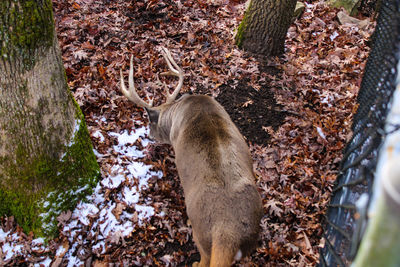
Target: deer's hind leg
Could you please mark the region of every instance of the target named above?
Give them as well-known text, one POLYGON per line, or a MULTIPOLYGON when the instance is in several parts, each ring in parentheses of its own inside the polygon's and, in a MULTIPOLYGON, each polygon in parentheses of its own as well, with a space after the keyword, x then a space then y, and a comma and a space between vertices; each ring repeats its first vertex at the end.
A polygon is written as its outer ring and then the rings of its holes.
POLYGON ((193 239, 200 253, 201 258, 200 261, 201 262, 194 262, 192 266, 193 267, 209 267, 210 263, 210 257, 211 255, 204 250, 200 243, 198 239, 195 231, 194 230, 192 231, 193 235, 193 239))

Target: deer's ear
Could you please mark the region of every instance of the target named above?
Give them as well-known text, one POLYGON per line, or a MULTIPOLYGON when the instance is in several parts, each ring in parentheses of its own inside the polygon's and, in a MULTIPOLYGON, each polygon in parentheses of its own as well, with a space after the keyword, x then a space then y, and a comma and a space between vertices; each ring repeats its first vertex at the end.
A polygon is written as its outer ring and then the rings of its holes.
POLYGON ((156 123, 157 125, 159 117, 160 113, 160 111, 154 109, 146 108, 145 106, 145 109, 148 115, 149 119, 149 121, 152 123, 156 123))

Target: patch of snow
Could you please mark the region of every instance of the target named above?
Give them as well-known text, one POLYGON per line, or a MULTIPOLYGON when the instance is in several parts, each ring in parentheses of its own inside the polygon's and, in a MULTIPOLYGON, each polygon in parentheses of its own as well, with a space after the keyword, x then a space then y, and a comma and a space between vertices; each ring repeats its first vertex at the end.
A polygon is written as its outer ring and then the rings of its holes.
POLYGON ((87 184, 83 186, 82 187, 71 192, 72 194, 77 195, 81 193, 81 192, 86 190, 90 188, 89 187, 87 184))
POLYGON ((2 249, 4 256, 5 254, 4 261, 6 261, 10 260, 13 256, 22 255, 23 245, 18 244, 16 245, 12 243, 6 242, 6 243, 2 245, 2 249))
POLYGON ((20 236, 19 235, 18 233, 13 233, 12 236, 12 240, 18 240, 20 236))
POLYGON ((105 157, 104 156, 104 155, 100 153, 95 149, 93 149, 93 151, 96 157, 99 158, 105 157))
POLYGON ((158 214, 156 214, 158 215, 156 216, 163 217, 167 214, 163 211, 162 211, 158 214))
POLYGON ((155 143, 149 139, 142 139, 141 143, 143 147, 145 147, 149 144, 151 143, 155 143))
POLYGON ((60 246, 59 247, 56 252, 56 256, 59 256, 65 254, 67 250, 66 251, 66 247, 65 249, 62 245, 60 246))
POLYGON ((82 257, 85 253, 85 250, 82 249, 82 251, 81 249, 79 253, 82 257))
POLYGON ((100 215, 99 221, 102 222, 99 226, 100 227, 100 231, 103 236, 109 238, 119 233, 123 236, 128 236, 134 229, 134 225, 132 221, 131 220, 127 220, 123 223, 122 220, 118 220, 112 212, 116 206, 116 204, 114 203, 108 203, 112 205, 106 207, 101 210, 100 215))
POLYGON ((113 146, 114 150, 119 153, 123 155, 130 156, 128 157, 135 158, 140 158, 144 157, 144 155, 142 151, 138 150, 136 146, 127 146, 115 145, 117 146, 113 146))
MULTIPOLYGON (((33 240, 32 241, 32 245, 35 246, 42 246, 45 242, 44 238, 39 238, 41 237, 37 238, 33 240)), ((0 230, 1 232, 1 228, 0 230)))
POLYGON ((164 174, 160 171, 156 172, 149 170, 153 167, 149 165, 146 165, 142 162, 133 162, 126 167, 129 171, 131 175, 130 177, 134 177, 138 179, 139 181, 139 188, 147 188, 147 184, 149 179, 153 176, 158 176, 156 177, 162 178, 164 174))
MULTIPOLYGON (((75 136, 78 131, 79 131, 81 123, 81 120, 80 119, 76 119, 75 122, 75 124, 73 132, 71 136, 71 138, 69 144, 68 143, 67 147, 71 147, 75 142, 75 136)), ((65 152, 62 157, 61 157, 62 159, 65 155, 65 152)))
POLYGON ((106 207, 101 210, 100 215, 99 221, 102 222, 99 226, 100 226, 100 231, 104 237, 109 237, 110 233, 114 233, 117 229, 118 225, 120 225, 119 221, 116 218, 112 212, 116 206, 116 204, 114 203, 108 203, 112 205, 106 207))
POLYGON ((97 252, 99 254, 101 254, 105 252, 105 245, 104 241, 101 241, 92 246, 92 251, 97 252))
POLYGON ((154 216, 154 208, 149 206, 140 205, 136 205, 135 208, 135 209, 138 213, 139 225, 143 225, 144 221, 148 219, 153 216, 154 216))
POLYGON ((10 233, 10 231, 6 232, 5 233, 1 227, 0 229, 0 242, 5 242, 6 239, 8 234, 10 233))
POLYGON ((130 133, 128 130, 125 130, 121 133, 122 134, 113 132, 107 133, 111 136, 117 137, 119 146, 126 146, 126 145, 135 143, 136 141, 140 136, 145 137, 146 129, 145 127, 141 127, 143 128, 139 128, 134 131, 130 133))
POLYGON ((45 250, 45 242, 44 238, 37 238, 33 240, 32 241, 32 245, 31 243, 32 247, 31 248, 33 252, 41 251, 45 250))
POLYGON ((118 174, 114 176, 109 176, 101 181, 102 185, 110 189, 117 188, 121 183, 125 181, 125 176, 122 174, 118 174))
POLYGON ((142 162, 132 162, 131 164, 127 166, 128 171, 129 169, 130 174, 137 178, 141 178, 146 176, 147 173, 147 171, 148 173, 151 167, 152 166, 146 165, 142 162))
POLYGON ((104 142, 105 139, 103 135, 100 130, 95 131, 92 135, 93 137, 98 138, 99 138, 99 142, 102 142, 100 143, 104 142))
POLYGON ((134 226, 132 222, 130 221, 126 221, 118 231, 121 231, 122 229, 122 236, 129 236, 134 230, 134 226))
POLYGON ((332 103, 334 99, 331 95, 327 95, 325 96, 321 99, 321 103, 329 105, 328 106, 328 107, 332 107, 331 101, 332 103))
POLYGON ((64 226, 63 231, 63 232, 67 232, 71 231, 71 233, 73 229, 78 228, 78 220, 71 220, 69 223, 64 226))
POLYGON ((89 197, 88 196, 88 200, 89 200, 98 205, 101 203, 104 203, 105 201, 104 195, 101 192, 101 190, 102 188, 100 183, 99 182, 94 190, 93 194, 89 197))
POLYGON ((338 31, 334 31, 332 35, 330 35, 330 38, 332 42, 337 36, 338 38, 339 34, 336 32, 338 31))
POLYGON ((79 259, 79 258, 75 256, 71 256, 70 255, 69 260, 67 267, 83 266, 84 266, 84 262, 79 259))
POLYGON ((38 263, 35 263, 34 267, 47 267, 51 266, 52 260, 52 258, 51 260, 48 256, 46 259, 38 263))
POLYGON ((322 139, 326 140, 326 137, 323 131, 320 127, 316 127, 317 131, 321 138, 324 138, 322 139))
POLYGON ((50 203, 47 201, 46 200, 43 204, 43 207, 46 208, 48 207, 50 203))
POLYGON ((134 187, 130 188, 131 187, 124 187, 123 192, 122 190, 123 194, 124 200, 128 205, 132 205, 138 203, 139 199, 139 194, 134 187))
MULTIPOLYGON (((148 128, 141 127, 132 131, 125 131, 120 134, 110 132, 109 135, 117 138, 118 144, 113 147, 116 153, 116 163, 103 174, 103 178, 93 190, 93 194, 87 197, 87 203, 80 202, 72 212, 71 217, 61 230, 67 236, 71 245, 67 252, 63 246, 58 247, 56 255, 64 255, 64 259, 68 259, 68 266, 79 266, 85 264, 77 257, 80 244, 84 244, 97 254, 105 253, 106 242, 119 242, 120 238, 131 235, 137 224, 142 227, 155 213, 151 199, 146 199, 146 204, 141 203, 141 190, 148 187, 148 180, 152 177, 163 177, 163 172, 150 170, 154 167, 137 160, 145 155, 134 145, 140 137, 142 146, 146 146, 153 141, 147 140, 148 128), (119 207, 115 201, 108 201, 105 192, 118 188, 118 203, 123 203, 119 207), (89 233, 87 241, 82 235, 82 229, 88 228, 89 233), (126 212, 126 207, 133 209, 137 212, 126 212)), ((22 255, 27 258, 32 257, 25 250, 22 245, 16 245, 21 238, 16 232, 5 232, 0 227, 0 240, 2 244, 3 260, 8 260, 22 255)), ((44 239, 39 238, 32 241, 32 251, 41 250, 46 250, 44 239)), ((44 257, 41 262, 36 263, 35 266, 51 266, 52 259, 44 257)), ((93 135, 102 141, 104 136, 97 130, 93 135)), ((70 193, 77 193, 87 188, 83 187, 70 193)), ((95 150, 96 157, 106 157, 95 150)), ((76 124, 75 131, 79 130, 79 120, 76 124)), ((52 196, 55 192, 49 192, 48 197, 52 196)), ((42 205, 49 206, 45 201, 42 205)), ((158 216, 166 215, 162 212, 158 216)))
POLYGON ((146 138, 145 138, 148 134, 149 131, 147 127, 140 127, 142 128, 138 128, 133 132, 131 132, 131 133, 126 130, 121 133, 122 134, 113 132, 108 133, 110 136, 117 137, 118 141, 118 145, 113 146, 114 150, 123 155, 134 158, 141 158, 145 155, 141 152, 143 151, 138 150, 136 146, 132 145, 137 141, 139 137, 143 137, 141 142, 142 146, 147 146, 147 145, 152 142, 146 138))
POLYGON ((88 226, 90 222, 89 219, 90 216, 93 216, 99 212, 99 210, 97 207, 97 205, 89 203, 84 203, 80 202, 74 211, 74 215, 73 216, 79 220, 82 224, 88 226))

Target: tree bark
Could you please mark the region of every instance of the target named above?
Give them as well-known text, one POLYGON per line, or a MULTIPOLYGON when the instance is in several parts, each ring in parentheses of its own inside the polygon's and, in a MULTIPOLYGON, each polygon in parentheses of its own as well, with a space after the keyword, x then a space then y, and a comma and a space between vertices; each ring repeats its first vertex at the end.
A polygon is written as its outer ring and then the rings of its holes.
POLYGON ((32 231, 37 235, 48 237, 55 233, 57 222, 56 218, 61 212, 74 208, 77 202, 92 191, 99 175, 99 168, 95 158, 84 118, 68 87, 54 28, 51 0, 1 0, 0 5, 0 163, 0 215, 14 216, 25 231, 32 231))
POLYGON ((260 54, 267 56, 278 56, 284 53, 284 43, 287 32, 292 20, 296 4, 296 0, 251 0, 243 19, 237 31, 235 38, 236 45, 249 52, 260 54))
POLYGON ((359 267, 389 266, 392 267, 399 266, 400 262, 400 233, 399 224, 400 222, 399 207, 393 208, 391 204, 386 202, 388 200, 379 199, 374 217, 370 221, 356 258, 352 266, 359 267))

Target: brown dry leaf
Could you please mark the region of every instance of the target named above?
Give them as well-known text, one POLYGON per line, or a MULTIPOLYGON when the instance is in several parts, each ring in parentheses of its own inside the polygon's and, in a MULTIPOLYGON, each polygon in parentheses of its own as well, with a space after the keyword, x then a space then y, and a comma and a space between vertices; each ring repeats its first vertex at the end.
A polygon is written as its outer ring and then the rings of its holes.
POLYGON ((125 208, 126 208, 126 204, 122 203, 117 203, 116 207, 112 210, 113 215, 115 216, 118 221, 120 218, 120 216, 125 208))
POLYGON ((94 261, 92 266, 95 267, 108 267, 110 263, 105 261, 97 260, 94 261))
POLYGON ((65 212, 62 212, 57 218, 57 222, 58 220, 59 224, 63 225, 71 218, 72 212, 69 210, 65 212))
POLYGON ((63 259, 59 257, 56 257, 53 261, 51 265, 51 267, 56 267, 60 266, 60 263, 61 265, 63 259))
POLYGON ((275 200, 271 199, 270 201, 269 199, 265 205, 269 213, 269 214, 274 215, 280 217, 282 215, 283 211, 283 209, 278 206, 283 206, 283 204, 275 200))
POLYGON ((62 262, 64 255, 68 252, 69 248, 69 243, 67 239, 65 239, 61 245, 62 247, 62 249, 60 249, 60 246, 57 250, 58 254, 57 254, 55 259, 53 261, 51 265, 51 267, 59 267, 62 262))
POLYGON ((247 107, 249 105, 253 104, 253 100, 249 100, 247 101, 244 103, 243 103, 242 107, 247 107))

